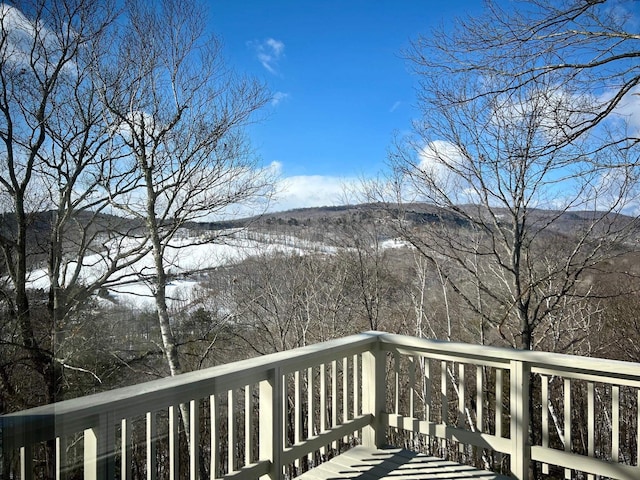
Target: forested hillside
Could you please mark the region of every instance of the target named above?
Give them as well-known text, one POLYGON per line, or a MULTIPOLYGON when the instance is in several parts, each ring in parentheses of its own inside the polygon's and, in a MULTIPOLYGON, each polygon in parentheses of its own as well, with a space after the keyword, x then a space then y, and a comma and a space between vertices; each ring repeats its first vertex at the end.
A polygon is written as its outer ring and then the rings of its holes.
MULTIPOLYGON (((191 245, 190 250, 173 259, 168 274, 168 307, 182 367, 188 371, 261 354, 271 353, 371 329, 426 337, 505 346, 517 346, 517 325, 507 318, 495 299, 485 298, 486 311, 480 314, 455 287, 465 283, 469 289, 478 288, 461 269, 456 279, 453 272, 429 260, 401 234, 409 230, 419 237, 443 229, 453 229, 461 236, 471 236, 475 227, 452 213, 421 204, 403 205, 366 204, 282 212, 240 221, 232 225, 190 224, 179 241, 191 245), (209 264, 193 261, 203 250, 210 257, 213 250, 226 253, 209 264)), ((153 275, 106 284, 53 328, 48 316, 46 283, 28 290, 39 346, 50 345, 61 376, 59 400, 160 377, 169 374, 153 299, 153 275)), ((635 252, 638 237, 635 232, 614 247, 615 254, 585 270, 568 300, 554 308, 535 328, 535 349, 639 361, 640 328, 635 307, 640 285, 640 259, 635 252)), ((4 302, 2 326, 3 374, 2 404, 5 412, 43 403, 40 379, 25 359, 18 332, 12 325, 9 304, 4 302)), ((572 212, 562 216, 555 230, 541 233, 538 252, 548 257, 553 250, 562 251, 562 244, 571 245, 582 230, 585 218, 593 219, 595 212, 572 212)), ((31 241, 30 272, 36 272, 47 255, 41 240, 50 237, 50 213, 35 215, 29 229, 31 241)), ((488 276, 480 281, 500 281, 488 262, 480 274, 488 276)), ((128 223, 118 217, 104 216, 104 225, 128 223)), ((556 211, 536 211, 538 220, 554 218, 556 211)), ((97 242, 91 248, 98 252, 106 247, 97 242)), ((74 242, 75 231, 65 241, 74 242)))

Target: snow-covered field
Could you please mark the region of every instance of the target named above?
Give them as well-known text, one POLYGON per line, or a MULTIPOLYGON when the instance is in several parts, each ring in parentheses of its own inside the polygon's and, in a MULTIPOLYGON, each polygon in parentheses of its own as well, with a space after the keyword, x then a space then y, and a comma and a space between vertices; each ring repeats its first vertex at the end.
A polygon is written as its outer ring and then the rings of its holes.
MULTIPOLYGON (((277 253, 292 254, 305 254, 311 252, 333 253, 335 249, 325 245, 306 241, 290 236, 280 236, 250 232, 238 232, 224 236, 224 243, 202 243, 194 237, 175 238, 166 250, 165 257, 166 271, 173 279, 167 287, 167 294, 170 305, 189 301, 199 282, 185 278, 180 278, 183 274, 209 270, 221 266, 234 264, 252 256, 277 253)), ((143 309, 153 308, 152 281, 154 271, 152 254, 148 253, 134 264, 125 268, 117 273, 117 281, 111 280, 107 289, 109 294, 103 301, 115 302, 143 309)), ((88 284, 103 275, 106 270, 104 255, 94 254, 84 259, 80 281, 88 284)), ((48 289, 50 285, 47 270, 43 268, 30 271, 28 289, 48 289)), ((76 263, 71 261, 67 267, 66 282, 70 281, 76 263)), ((133 247, 133 243, 119 241, 119 248, 133 247)), ((111 253, 115 253, 116 246, 114 242, 105 246, 111 253)))
MULTIPOLYGON (((187 273, 203 272, 217 267, 234 264, 253 256, 278 253, 303 255, 310 253, 334 254, 337 248, 320 243, 307 241, 296 237, 254 232, 240 231, 242 232, 229 232, 215 242, 201 243, 201 239, 185 236, 172 240, 165 253, 166 272, 173 278, 167 286, 167 294, 169 306, 179 307, 188 303, 193 297, 199 286, 198 281, 187 277, 187 273)), ((108 294, 100 297, 101 301, 120 304, 143 310, 152 309, 154 305, 153 294, 153 281, 154 271, 152 254, 148 253, 132 265, 125 268, 112 277, 107 288, 108 294)), ((95 254, 84 258, 80 281, 84 283, 95 281, 106 271, 105 254, 95 254)), ((28 288, 37 289, 49 289, 50 283, 46 268, 32 270, 29 277, 28 288)), ((380 248, 400 248, 408 246, 404 242, 393 239, 381 243, 380 248)), ((69 282, 76 263, 69 262, 64 282, 69 282)), ((133 240, 118 241, 118 249, 134 247, 133 240)), ((105 244, 105 252, 116 253, 116 241, 105 244)))

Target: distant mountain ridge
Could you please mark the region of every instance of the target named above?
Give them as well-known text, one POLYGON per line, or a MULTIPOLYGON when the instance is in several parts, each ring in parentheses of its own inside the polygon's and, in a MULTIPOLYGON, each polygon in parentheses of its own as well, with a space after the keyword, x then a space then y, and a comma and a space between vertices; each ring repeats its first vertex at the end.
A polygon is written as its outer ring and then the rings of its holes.
MULTIPOLYGON (((184 227, 193 230, 220 230, 242 228, 255 226, 264 229, 272 225, 311 226, 322 224, 334 224, 342 221, 355 222, 366 222, 376 220, 382 222, 390 222, 398 216, 417 226, 437 222, 450 222, 459 226, 467 222, 459 214, 425 203, 411 203, 397 206, 379 203, 365 203, 361 204, 313 207, 266 213, 257 216, 218 221, 193 221, 185 223, 184 227)), ((608 214, 596 211, 566 211, 531 209, 527 213, 531 222, 546 222, 554 218, 554 231, 568 233, 608 214)), ((137 232, 145 228, 141 219, 129 219, 111 214, 80 211, 75 214, 69 228, 73 229, 74 222, 83 227, 92 224, 94 230, 113 228, 119 231, 137 232)), ((57 211, 53 210, 30 213, 28 227, 31 238, 39 245, 49 233, 57 211)), ((0 235, 9 239, 15 231, 15 216, 6 212, 0 215, 0 235)), ((475 205, 463 205, 459 207, 472 216, 484 210, 475 205)), ((505 209, 494 209, 493 213, 503 217, 511 214, 505 209)), ((632 220, 627 216, 619 216, 626 221, 632 220)))

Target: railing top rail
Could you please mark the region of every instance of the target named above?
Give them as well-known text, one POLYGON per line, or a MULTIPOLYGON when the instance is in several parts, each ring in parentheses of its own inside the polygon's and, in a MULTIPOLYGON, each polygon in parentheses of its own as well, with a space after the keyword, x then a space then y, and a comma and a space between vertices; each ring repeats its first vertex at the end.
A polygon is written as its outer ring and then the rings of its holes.
POLYGON ((565 354, 536 351, 517 350, 508 348, 426 339, 403 335, 382 333, 377 338, 388 348, 403 348, 419 353, 435 353, 472 359, 491 359, 505 364, 513 360, 527 362, 533 369, 542 368, 563 372, 583 373, 615 379, 634 380, 640 380, 640 363, 622 361, 565 354))
POLYGON ((291 350, 271 354, 191 372, 172 377, 160 379, 77 398, 0 416, 0 427, 5 435, 19 431, 24 423, 41 423, 39 430, 45 431, 59 426, 71 429, 75 425, 82 425, 86 428, 96 421, 98 416, 108 411, 116 415, 138 415, 165 405, 173 405, 201 397, 203 392, 216 393, 266 380, 272 375, 271 371, 276 368, 283 373, 323 362, 368 349, 377 342, 378 333, 372 332, 363 333, 291 350))
POLYGON ((0 416, 0 427, 3 436, 20 435, 27 425, 33 437, 45 438, 53 429, 70 432, 93 426, 100 416, 108 412, 114 419, 132 417, 181 403, 267 380, 274 375, 274 369, 280 375, 366 351, 377 346, 386 350, 400 350, 413 354, 429 356, 429 354, 458 361, 462 359, 481 364, 489 362, 509 368, 509 363, 514 360, 528 363, 533 371, 592 379, 609 383, 624 383, 636 385, 640 380, 640 363, 635 363, 542 352, 522 351, 504 348, 422 339, 414 337, 378 332, 366 332, 359 334, 288 351, 276 353, 122 388, 44 406, 11 414, 0 416))

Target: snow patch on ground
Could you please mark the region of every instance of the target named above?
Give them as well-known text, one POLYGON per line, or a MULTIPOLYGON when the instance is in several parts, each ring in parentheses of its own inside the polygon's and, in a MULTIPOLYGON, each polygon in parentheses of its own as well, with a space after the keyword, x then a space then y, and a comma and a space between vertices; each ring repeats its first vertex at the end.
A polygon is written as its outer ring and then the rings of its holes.
POLYGON ((404 240, 397 238, 392 239, 387 239, 382 241, 379 245, 381 249, 390 249, 411 248, 412 246, 410 243, 404 240))
MULTIPOLYGON (((172 277, 179 277, 184 274, 206 270, 243 261, 252 256, 281 253, 302 255, 312 252, 335 253, 336 249, 323 244, 306 241, 290 236, 282 236, 253 232, 232 232, 224 236, 224 243, 199 243, 201 239, 190 237, 174 238, 165 251, 166 272, 172 277)), ((144 310, 154 308, 153 291, 153 255, 148 253, 135 263, 118 272, 117 284, 109 285, 100 298, 101 302, 123 304, 144 310)), ((199 284, 195 280, 173 278, 167 288, 168 303, 170 308, 176 308, 189 302, 199 284)), ((94 281, 105 273, 107 266, 103 254, 94 254, 84 258, 80 281, 86 283, 94 281)), ((41 268, 30 271, 27 288, 48 290, 50 284, 47 268, 41 268)), ((119 239, 105 243, 106 250, 114 256, 119 249, 135 247, 136 239, 119 239)), ((70 282, 76 262, 69 262, 64 282, 70 282)))
MULTIPOLYGON (((172 279, 166 290, 169 308, 185 308, 193 299, 199 284, 196 280, 186 278, 187 274, 211 269, 240 262, 252 256, 277 254, 302 255, 311 253, 336 254, 339 248, 320 243, 306 240, 290 235, 281 235, 250 231, 228 231, 217 237, 214 242, 204 243, 204 237, 182 236, 172 240, 165 253, 166 270, 172 279)), ((118 272, 118 278, 102 291, 99 300, 106 304, 119 304, 143 310, 154 309, 154 274, 153 257, 151 253, 146 253, 140 260, 118 272)), ((137 240, 133 238, 122 238, 105 242, 105 252, 88 256, 84 260, 80 281, 86 283, 93 282, 105 273, 107 266, 105 259, 106 251, 113 255, 126 248, 133 249, 136 245, 137 240)), ((47 290, 51 284, 45 267, 30 271, 27 288, 47 290)), ((378 248, 385 249, 411 248, 410 244, 403 240, 395 238, 381 241, 378 248)), ((63 276, 66 282, 70 282, 77 263, 69 261, 66 272, 63 276)))

